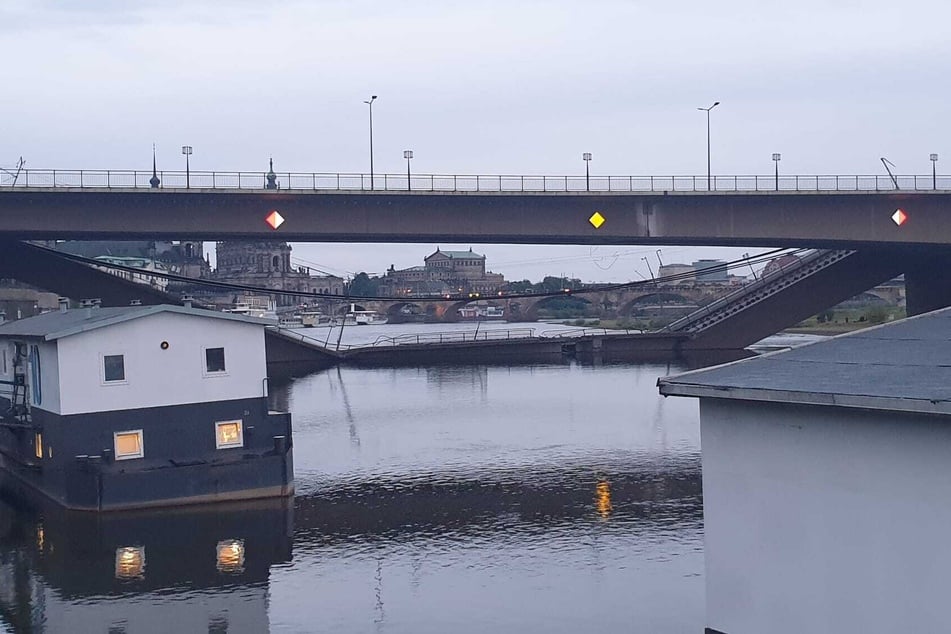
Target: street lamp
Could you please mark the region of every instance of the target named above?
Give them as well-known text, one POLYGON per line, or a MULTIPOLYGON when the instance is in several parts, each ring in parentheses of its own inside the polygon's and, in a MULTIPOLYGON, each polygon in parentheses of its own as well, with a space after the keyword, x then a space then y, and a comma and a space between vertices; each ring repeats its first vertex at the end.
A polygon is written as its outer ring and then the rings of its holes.
POLYGON ((374 190, 374 179, 373 156, 373 129, 372 108, 373 102, 377 99, 377 95, 372 95, 370 99, 363 102, 369 105, 369 136, 370 158, 370 180, 371 190, 374 190))
POLYGON ((586 165, 586 191, 590 191, 590 181, 589 164, 592 158, 592 154, 590 152, 586 152, 582 154, 586 165))
POLYGON ((403 155, 407 162, 407 179, 408 191, 412 190, 411 189, 411 177, 410 162, 413 157, 413 150, 404 150, 403 155))
POLYGON ((721 102, 717 101, 707 108, 699 107, 697 109, 706 112, 707 118, 707 190, 710 191, 711 187, 711 159, 710 126, 710 111, 716 107, 721 102))
POLYGON ((933 168, 933 189, 936 189, 936 163, 938 159, 938 154, 933 153, 929 155, 932 162, 933 168))
POLYGON ((190 188, 190 173, 189 158, 193 151, 192 146, 187 146, 182 146, 182 154, 186 156, 186 188, 190 188))
POLYGON ((778 165, 781 158, 781 153, 772 153, 772 159, 775 164, 775 190, 778 191, 779 189, 779 184, 778 177, 779 179, 778 170, 778 165))
POLYGON ((649 261, 647 257, 643 257, 641 258, 647 265, 648 269, 651 276, 651 281, 654 282, 655 278, 649 261))

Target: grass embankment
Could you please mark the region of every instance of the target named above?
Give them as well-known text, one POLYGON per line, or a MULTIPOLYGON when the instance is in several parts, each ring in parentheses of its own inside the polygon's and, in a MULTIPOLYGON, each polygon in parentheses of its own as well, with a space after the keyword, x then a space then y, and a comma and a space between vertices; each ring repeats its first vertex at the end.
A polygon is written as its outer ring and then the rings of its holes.
POLYGON ((801 322, 795 326, 785 329, 784 332, 792 333, 834 335, 858 330, 903 318, 907 315, 903 307, 886 306, 869 306, 854 308, 833 308, 801 322))

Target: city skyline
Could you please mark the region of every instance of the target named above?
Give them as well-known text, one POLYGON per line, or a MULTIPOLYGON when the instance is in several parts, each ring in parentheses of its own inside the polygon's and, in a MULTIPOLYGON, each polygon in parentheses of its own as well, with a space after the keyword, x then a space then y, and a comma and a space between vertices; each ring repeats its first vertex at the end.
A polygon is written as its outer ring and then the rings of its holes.
MULTIPOLYGON (((151 170, 153 142, 159 170, 229 170, 266 171, 273 156, 276 172, 370 172, 368 101, 373 103, 373 152, 375 173, 521 174, 590 175, 705 175, 707 168, 707 115, 697 110, 721 102, 709 115, 712 174, 833 174, 885 174, 880 159, 886 156, 902 174, 931 174, 930 154, 947 157, 950 131, 940 125, 949 102, 942 71, 951 47, 942 28, 950 9, 938 2, 838 4, 811 1, 778 8, 745 1, 650 6, 614 1, 587 3, 403 3, 399 4, 279 1, 262 6, 247 0, 124 3, 108 0, 74 3, 14 0, 0 8, 0 43, 15 54, 5 71, 17 98, 0 101, 0 167, 12 167, 21 155, 29 168, 151 170)), ((649 275, 644 262, 658 247, 469 245, 461 235, 456 246, 484 251, 500 272, 516 280, 563 272, 586 281, 625 281, 649 275)), ((294 243, 295 255, 346 272, 381 272, 391 264, 414 262, 432 245, 331 245, 294 243)), ((757 249, 692 249, 677 261, 714 257, 730 260, 757 249)))

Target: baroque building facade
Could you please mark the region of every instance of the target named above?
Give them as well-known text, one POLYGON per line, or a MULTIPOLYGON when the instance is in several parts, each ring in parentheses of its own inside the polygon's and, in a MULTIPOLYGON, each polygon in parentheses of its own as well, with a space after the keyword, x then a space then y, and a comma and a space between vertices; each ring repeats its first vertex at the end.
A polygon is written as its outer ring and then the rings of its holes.
POLYGON ((275 306, 292 306, 307 302, 307 298, 299 295, 282 294, 281 291, 317 295, 344 295, 344 279, 336 276, 312 274, 309 267, 296 267, 291 264, 291 245, 282 241, 225 241, 216 243, 216 269, 213 276, 214 280, 274 290, 275 306))
POLYGON ((471 248, 467 251, 445 251, 438 248, 435 252, 425 257, 423 265, 397 270, 392 267, 387 272, 380 290, 382 294, 393 296, 415 296, 439 294, 474 293, 485 295, 498 292, 506 282, 503 275, 486 271, 486 255, 475 253, 471 248))

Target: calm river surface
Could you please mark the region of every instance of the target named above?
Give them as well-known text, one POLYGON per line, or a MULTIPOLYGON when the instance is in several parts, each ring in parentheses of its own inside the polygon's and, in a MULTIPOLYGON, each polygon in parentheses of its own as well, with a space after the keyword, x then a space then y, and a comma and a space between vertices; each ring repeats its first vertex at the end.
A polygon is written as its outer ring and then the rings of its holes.
POLYGON ((683 370, 679 366, 623 364, 591 366, 568 361, 541 366, 447 366, 391 369, 334 368, 272 388, 272 405, 293 412, 297 495, 293 502, 92 518, 27 508, 10 499, 0 500, 0 630, 62 632, 490 632, 702 632, 704 614, 700 448, 697 401, 661 398, 655 388, 656 377, 683 370))

